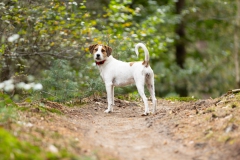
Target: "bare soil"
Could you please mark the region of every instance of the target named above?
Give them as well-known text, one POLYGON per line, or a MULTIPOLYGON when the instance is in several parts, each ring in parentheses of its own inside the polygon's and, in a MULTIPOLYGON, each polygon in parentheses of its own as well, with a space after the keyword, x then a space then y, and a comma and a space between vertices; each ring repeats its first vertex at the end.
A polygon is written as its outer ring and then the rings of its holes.
POLYGON ((65 106, 57 103, 45 101, 41 102, 42 108, 35 104, 27 105, 26 104, 18 105, 29 109, 28 111, 20 112, 21 121, 13 127, 17 136, 21 139, 50 150, 52 145, 56 147, 57 151, 64 149, 76 155, 84 155, 89 156, 93 159, 146 160, 201 160, 240 159, 240 134, 239 130, 240 120, 240 100, 239 95, 230 94, 216 99, 210 99, 186 102, 174 101, 158 99, 157 114, 146 116, 142 116, 144 106, 142 102, 133 102, 116 99, 116 104, 114 107, 114 112, 109 114, 103 113, 107 106, 105 98, 91 98, 86 100, 84 105, 72 107, 65 106), (52 109, 56 109, 57 113, 52 113, 52 109))

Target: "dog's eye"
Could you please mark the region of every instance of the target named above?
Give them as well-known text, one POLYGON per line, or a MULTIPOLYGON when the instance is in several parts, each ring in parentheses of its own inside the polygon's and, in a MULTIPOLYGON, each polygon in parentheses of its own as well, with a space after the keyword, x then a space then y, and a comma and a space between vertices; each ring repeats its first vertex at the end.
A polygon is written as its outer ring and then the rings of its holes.
POLYGON ((105 52, 105 50, 103 49, 100 51, 105 52))
POLYGON ((94 51, 97 51, 99 49, 95 48, 94 51))

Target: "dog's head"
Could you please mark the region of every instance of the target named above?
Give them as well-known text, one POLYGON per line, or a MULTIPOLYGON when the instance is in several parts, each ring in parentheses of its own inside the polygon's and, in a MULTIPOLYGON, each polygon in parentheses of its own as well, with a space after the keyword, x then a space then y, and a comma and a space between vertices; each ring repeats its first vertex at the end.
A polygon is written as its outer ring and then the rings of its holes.
POLYGON ((94 54, 93 55, 94 60, 97 62, 103 61, 107 59, 107 57, 109 57, 111 55, 112 49, 111 47, 105 45, 95 44, 90 46, 89 47, 90 53, 94 54))

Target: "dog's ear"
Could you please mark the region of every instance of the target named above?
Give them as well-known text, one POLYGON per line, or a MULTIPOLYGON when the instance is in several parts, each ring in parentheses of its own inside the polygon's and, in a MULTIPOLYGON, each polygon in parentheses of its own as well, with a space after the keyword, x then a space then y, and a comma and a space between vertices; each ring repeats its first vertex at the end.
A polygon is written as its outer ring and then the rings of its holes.
POLYGON ((108 58, 110 56, 112 52, 112 48, 108 46, 105 46, 108 58))
POLYGON ((89 45, 89 49, 90 53, 93 53, 94 49, 98 44, 94 44, 90 46, 89 45))

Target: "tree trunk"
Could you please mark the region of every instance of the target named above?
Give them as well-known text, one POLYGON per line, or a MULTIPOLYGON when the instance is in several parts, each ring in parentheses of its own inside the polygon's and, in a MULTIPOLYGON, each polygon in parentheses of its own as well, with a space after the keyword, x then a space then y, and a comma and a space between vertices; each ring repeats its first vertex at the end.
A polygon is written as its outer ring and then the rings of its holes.
POLYGON ((240 0, 236 0, 237 7, 236 18, 235 30, 234 35, 234 53, 235 67, 236 83, 237 88, 240 88, 240 80, 239 65, 239 36, 238 38, 239 34, 239 28, 240 22, 239 24, 240 12, 240 0))
MULTIPOLYGON (((175 31, 176 35, 180 38, 176 40, 176 44, 175 46, 176 50, 175 54, 176 52, 176 61, 180 68, 184 69, 184 65, 186 52, 185 47, 185 31, 184 26, 185 28, 184 23, 182 19, 181 21, 176 27, 175 31)), ((179 0, 175 3, 176 7, 176 14, 179 15, 180 15, 183 9, 185 4, 185 0, 179 0)))
MULTIPOLYGON (((175 32, 178 38, 176 41, 175 46, 175 52, 176 62, 181 69, 184 69, 185 57, 186 57, 185 40, 185 27, 184 22, 182 19, 181 21, 176 27, 175 32)), ((181 82, 177 83, 175 86, 175 90, 179 95, 183 97, 188 95, 187 84, 185 80, 181 80, 181 82)), ((185 0, 178 0, 175 4, 176 9, 176 13, 177 15, 181 15, 181 13, 185 5, 185 0)))
POLYGON ((4 62, 3 62, 5 66, 3 67, 0 73, 0 82, 7 80, 11 79, 10 78, 10 69, 11 59, 7 57, 5 57, 4 62))

